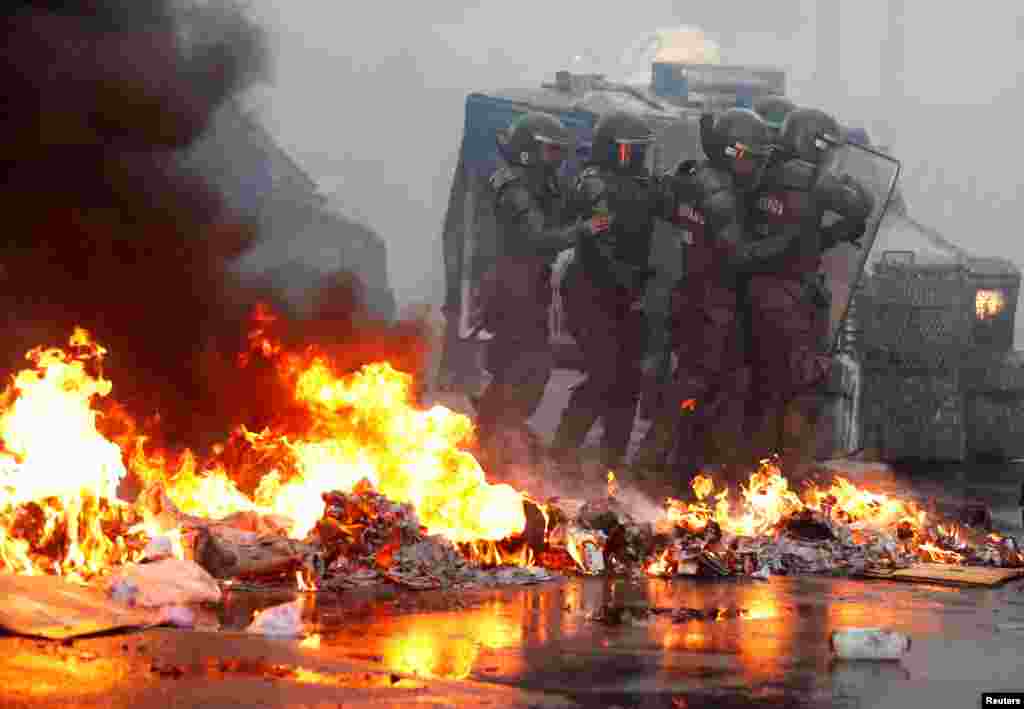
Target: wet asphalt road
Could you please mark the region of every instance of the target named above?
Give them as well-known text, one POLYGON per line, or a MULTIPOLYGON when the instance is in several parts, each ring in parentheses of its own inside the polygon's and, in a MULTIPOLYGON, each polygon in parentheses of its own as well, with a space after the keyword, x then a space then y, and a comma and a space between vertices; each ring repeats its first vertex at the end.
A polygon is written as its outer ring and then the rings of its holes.
MULTIPOLYGON (((538 586, 474 592, 403 592, 392 590, 307 595, 305 631, 320 640, 272 640, 241 633, 257 609, 294 599, 291 593, 271 595, 232 590, 221 608, 207 610, 199 631, 160 629, 62 643, 0 636, 0 707, 272 707, 334 709, 341 707, 550 707, 560 706, 683 709, 690 707, 978 707, 982 691, 1024 691, 1020 657, 1024 648, 1024 580, 995 589, 957 589, 875 580, 773 577, 767 581, 642 580, 637 582, 577 577, 538 586), (911 635, 913 647, 901 663, 833 663, 827 639, 839 627, 888 627, 911 635), (667 615, 652 616, 647 623, 608 626, 590 621, 588 614, 610 601, 666 608, 744 609, 743 617, 675 624, 667 615)), ((989 503, 999 531, 1021 536, 1019 498, 1024 465, 1010 464, 877 473, 877 466, 840 466, 853 480, 896 492, 938 497, 948 508, 968 499, 989 503)))
POLYGON ((208 622, 224 624, 222 632, 161 629, 60 643, 9 637, 0 639, 0 706, 123 707, 168 707, 551 706, 684 708, 697 706, 860 707, 912 706, 977 707, 981 691, 1024 689, 1018 658, 1024 642, 1024 584, 1012 583, 999 589, 963 590, 880 581, 777 577, 767 581, 622 581, 577 578, 536 587, 467 593, 381 593, 307 597, 307 632, 319 634, 319 648, 297 640, 272 640, 238 633, 255 609, 293 596, 266 597, 249 592, 230 592, 223 609, 209 615, 208 622), (851 626, 884 626, 910 634, 914 644, 902 663, 833 663, 827 640, 832 629, 851 626), (667 616, 655 616, 647 623, 608 626, 588 620, 588 613, 610 601, 668 607, 744 609, 743 618, 675 623, 667 616))

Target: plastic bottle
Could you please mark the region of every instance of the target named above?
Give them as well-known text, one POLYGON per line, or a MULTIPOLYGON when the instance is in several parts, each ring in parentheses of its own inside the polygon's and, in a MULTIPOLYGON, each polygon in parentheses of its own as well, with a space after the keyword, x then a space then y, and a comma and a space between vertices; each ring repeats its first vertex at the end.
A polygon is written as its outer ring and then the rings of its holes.
POLYGON ((833 653, 837 659, 848 660, 899 661, 910 649, 911 639, 902 633, 876 628, 855 628, 834 631, 829 641, 833 653))

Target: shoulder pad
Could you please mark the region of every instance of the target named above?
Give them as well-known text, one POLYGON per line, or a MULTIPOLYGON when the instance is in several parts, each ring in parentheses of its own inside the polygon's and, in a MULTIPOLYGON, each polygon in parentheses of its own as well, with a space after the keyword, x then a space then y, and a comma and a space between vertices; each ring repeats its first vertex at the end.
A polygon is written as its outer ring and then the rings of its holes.
POLYGON ((495 192, 499 192, 508 185, 521 179, 521 175, 510 166, 505 165, 498 168, 492 175, 489 181, 492 188, 495 192))
POLYGON ((776 188, 799 190, 810 190, 814 182, 817 169, 816 165, 807 161, 796 159, 790 159, 776 166, 766 177, 765 182, 776 188))
POLYGON ((509 209, 511 214, 520 214, 530 209, 534 204, 534 198, 523 182, 518 179, 512 179, 502 185, 497 194, 496 203, 500 209, 509 209))

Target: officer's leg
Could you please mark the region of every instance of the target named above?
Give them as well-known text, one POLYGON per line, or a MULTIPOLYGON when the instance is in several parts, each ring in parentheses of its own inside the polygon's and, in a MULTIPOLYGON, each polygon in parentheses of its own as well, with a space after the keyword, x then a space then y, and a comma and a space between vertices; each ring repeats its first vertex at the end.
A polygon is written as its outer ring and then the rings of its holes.
POLYGON ((742 339, 738 329, 736 291, 710 284, 705 289, 699 329, 689 334, 688 374, 679 412, 682 416, 675 469, 680 476, 691 476, 707 463, 724 463, 721 446, 713 446, 713 435, 720 432, 720 425, 739 392, 737 374, 742 362, 742 339), (716 460, 708 458, 708 454, 714 452, 716 460))
POLYGON ((615 359, 610 372, 609 395, 606 402, 602 447, 603 463, 607 468, 618 468, 624 463, 635 422, 643 381, 642 362, 646 349, 648 330, 647 321, 642 311, 632 310, 624 314, 620 321, 614 349, 615 359))
POLYGON ((484 367, 491 377, 483 392, 476 400, 478 436, 482 438, 494 431, 506 406, 508 367, 510 360, 506 355, 513 349, 514 343, 497 336, 486 345, 484 357, 484 367))
POLYGON ((604 410, 610 382, 614 380, 614 358, 608 355, 613 351, 614 339, 611 332, 609 318, 600 308, 592 307, 588 312, 578 313, 584 321, 573 328, 573 334, 582 354, 585 378, 573 388, 556 432, 553 447, 553 454, 558 458, 569 462, 576 456, 590 429, 604 410))
POLYGON ((517 368, 521 373, 515 383, 515 394, 516 404, 515 411, 516 421, 522 433, 526 436, 532 462, 539 462, 543 454, 543 447, 538 436, 529 428, 528 420, 536 413, 539 408, 553 371, 554 357, 549 343, 545 338, 544 342, 538 341, 524 351, 521 366, 517 368))

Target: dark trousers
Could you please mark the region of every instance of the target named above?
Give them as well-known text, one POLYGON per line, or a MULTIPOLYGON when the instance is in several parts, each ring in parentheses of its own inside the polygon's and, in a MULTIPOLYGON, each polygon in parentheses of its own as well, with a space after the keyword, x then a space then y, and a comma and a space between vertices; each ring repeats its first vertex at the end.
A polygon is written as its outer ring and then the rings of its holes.
POLYGON ((653 468, 671 467, 682 477, 692 476, 706 463, 731 463, 742 444, 742 406, 746 399, 750 376, 744 361, 743 337, 736 290, 722 285, 712 278, 692 278, 675 289, 672 295, 672 329, 673 347, 678 359, 678 367, 672 383, 663 394, 661 412, 650 429, 638 463, 653 468))
POLYGON ((499 334, 487 344, 485 366, 493 377, 477 403, 477 427, 479 440, 487 441, 503 428, 523 428, 539 406, 553 369, 553 355, 547 331, 534 333, 499 334))
POLYGON ((573 390, 555 435, 554 454, 563 458, 574 455, 582 445, 591 427, 600 419, 603 423, 602 464, 613 469, 624 462, 633 427, 643 382, 641 366, 648 334, 646 317, 642 311, 631 308, 628 299, 579 284, 566 292, 566 311, 569 328, 581 351, 585 378, 573 390))
POLYGON ((829 329, 828 309, 815 299, 805 280, 789 275, 767 275, 752 277, 750 285, 752 349, 751 363, 753 379, 748 416, 752 433, 765 453, 777 453, 792 463, 814 450, 814 441, 806 439, 815 435, 815 425, 820 414, 820 400, 815 394, 828 376, 830 359, 824 347, 829 329), (786 426, 786 419, 802 419, 802 425, 796 427, 786 426))

